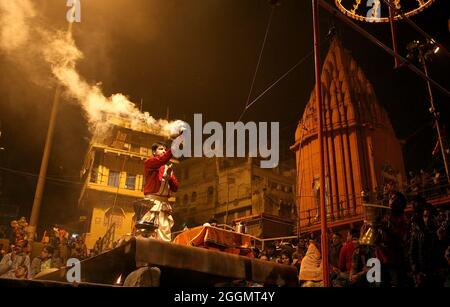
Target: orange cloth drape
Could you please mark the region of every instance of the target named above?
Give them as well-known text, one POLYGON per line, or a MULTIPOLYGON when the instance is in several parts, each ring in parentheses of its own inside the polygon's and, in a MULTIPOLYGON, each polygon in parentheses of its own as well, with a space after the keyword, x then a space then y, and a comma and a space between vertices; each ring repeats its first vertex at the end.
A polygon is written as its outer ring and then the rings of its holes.
POLYGON ((191 246, 200 247, 223 251, 229 253, 252 257, 251 246, 251 237, 247 235, 225 230, 210 226, 199 226, 180 233, 173 241, 174 243, 191 246))

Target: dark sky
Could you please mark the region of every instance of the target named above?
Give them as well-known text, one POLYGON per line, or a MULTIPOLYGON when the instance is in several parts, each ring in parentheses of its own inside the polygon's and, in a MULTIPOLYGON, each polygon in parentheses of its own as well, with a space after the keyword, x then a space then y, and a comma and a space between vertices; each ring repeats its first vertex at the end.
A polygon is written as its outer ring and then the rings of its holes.
MULTIPOLYGON (((82 0, 81 24, 74 24, 74 36, 77 44, 85 55, 78 67, 82 75, 91 83, 101 82, 105 94, 123 93, 138 104, 142 97, 144 109, 156 117, 164 117, 169 106, 171 118, 191 120, 193 113, 203 113, 205 120, 236 121, 245 104, 270 12, 270 7, 266 0, 82 0)), ((430 122, 425 85, 424 81, 405 69, 393 70, 393 59, 346 25, 335 20, 338 35, 359 63, 374 86, 379 102, 386 108, 398 137, 407 140, 404 149, 406 169, 432 168, 431 151, 436 138, 430 122)), ((48 68, 30 58, 28 67, 21 67, 0 50, 0 116, 3 134, 0 144, 7 149, 0 153, 0 166, 33 174, 38 174, 42 154, 54 88, 47 83, 51 76, 48 68)), ((281 0, 281 6, 276 8, 252 96, 256 96, 303 57, 312 50, 311 1, 297 0, 281 0)), ((312 56, 252 107, 244 117, 244 121, 280 121, 281 136, 292 143, 296 122, 300 117, 313 87, 314 74, 312 56)), ((72 101, 64 98, 59 113, 54 145, 48 175, 62 177, 69 181, 77 181, 89 136, 80 108, 72 101)), ((75 208, 80 185, 49 181, 46 187, 41 215, 42 223, 65 222, 71 218, 75 208)), ((3 172, 4 181, 3 198, 21 206, 21 213, 28 217, 34 195, 36 176, 3 172)), ((449 1, 438 0, 430 8, 412 19, 450 49, 448 23, 449 1)), ((67 26, 65 0, 44 0, 37 8, 40 15, 39 22, 47 28, 64 30, 67 26)), ((429 65, 431 77, 449 89, 449 58, 439 52, 429 65)), ((407 42, 422 37, 402 22, 398 26, 400 54, 405 55, 407 42)), ((390 46, 390 31, 388 25, 358 23, 390 46)), ((447 126, 450 112, 449 98, 434 91, 437 105, 447 126)), ((321 38, 325 37, 333 20, 328 13, 321 11, 321 38)), ((326 43, 320 47, 325 54, 328 47, 326 43)))

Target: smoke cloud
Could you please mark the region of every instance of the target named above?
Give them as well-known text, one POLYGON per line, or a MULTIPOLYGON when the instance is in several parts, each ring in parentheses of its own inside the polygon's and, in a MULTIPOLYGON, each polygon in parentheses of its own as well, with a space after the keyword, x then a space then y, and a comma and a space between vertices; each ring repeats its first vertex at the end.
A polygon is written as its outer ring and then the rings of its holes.
POLYGON ((0 48, 8 52, 14 52, 24 48, 33 49, 45 60, 58 83, 64 87, 66 95, 74 99, 81 105, 92 131, 99 126, 106 127, 105 114, 116 116, 125 119, 132 129, 160 135, 167 137, 176 133, 184 126, 184 122, 179 120, 173 121, 153 118, 148 112, 142 112, 124 95, 119 93, 106 98, 99 84, 89 84, 79 73, 76 68, 77 62, 83 59, 83 54, 77 47, 70 31, 66 32, 60 31, 50 31, 35 25, 31 26, 31 22, 37 14, 30 0, 16 0, 12 1, 0 0, 0 48))
POLYGON ((7 51, 12 51, 24 45, 28 39, 30 34, 30 27, 29 22, 35 15, 35 11, 33 6, 29 0, 16 0, 12 1, 2 0, 0 3, 0 47, 7 51))

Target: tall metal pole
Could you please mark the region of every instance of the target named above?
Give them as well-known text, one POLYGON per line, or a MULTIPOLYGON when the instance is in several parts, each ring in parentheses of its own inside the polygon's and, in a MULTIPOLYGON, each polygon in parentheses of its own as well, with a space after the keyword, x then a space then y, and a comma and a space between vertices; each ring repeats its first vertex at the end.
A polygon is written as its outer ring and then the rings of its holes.
POLYGON ((321 72, 319 40, 318 1, 318 0, 312 0, 312 15, 313 23, 314 45, 315 75, 315 87, 316 105, 318 120, 318 132, 320 176, 320 207, 321 229, 321 252, 322 258, 323 280, 325 287, 329 287, 330 285, 328 266, 328 250, 327 227, 326 215, 325 198, 325 178, 324 155, 323 127, 322 104, 321 79, 320 81, 321 72))
MULTIPOLYGON (((59 107, 61 92, 61 86, 58 82, 53 99, 52 107, 50 116, 48 129, 46 137, 46 141, 42 158, 40 170, 33 203, 30 220, 29 227, 29 233, 28 233, 30 244, 30 248, 32 248, 32 242, 34 241, 37 225, 39 219, 39 215, 42 202, 43 194, 45 186, 45 180, 47 172, 49 159, 51 151, 58 109, 59 107)), ((67 34, 69 36, 71 35, 72 23, 69 23, 67 34)))
MULTIPOLYGON (((447 157, 445 150, 444 143, 442 137, 442 133, 439 121, 439 116, 435 108, 433 95, 432 92, 430 83, 427 79, 427 87, 429 96, 430 106, 431 104, 430 113, 432 114, 436 128, 438 137, 438 140, 442 156, 448 183, 450 183, 450 179, 449 172, 447 157)), ((426 62, 426 60, 422 50, 419 50, 419 55, 420 59, 419 59, 423 67, 425 75, 429 78, 426 62)))
POLYGON ((386 0, 389 1, 389 16, 391 32, 393 46, 393 50, 395 54, 394 57, 394 68, 398 68, 399 66, 399 62, 397 56, 398 51, 397 46, 396 28, 395 25, 395 15, 394 8, 390 5, 394 4, 392 0, 386 0))

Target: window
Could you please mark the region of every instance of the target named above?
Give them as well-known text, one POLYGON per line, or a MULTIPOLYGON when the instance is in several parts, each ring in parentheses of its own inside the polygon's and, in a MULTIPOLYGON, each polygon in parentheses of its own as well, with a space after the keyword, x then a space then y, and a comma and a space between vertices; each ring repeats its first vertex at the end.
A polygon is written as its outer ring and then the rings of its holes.
POLYGON ((194 190, 194 192, 192 192, 191 197, 191 202, 195 202, 197 198, 197 194, 194 190))
POLYGON ((110 170, 109 173, 108 181, 108 185, 114 187, 118 187, 119 185, 119 173, 118 171, 114 171, 110 170))
POLYGON ((98 174, 99 169, 98 171, 98 166, 94 167, 93 167, 91 172, 90 181, 90 182, 95 183, 97 182, 99 173, 98 174))
POLYGON ((103 223, 105 227, 109 227, 113 224, 115 224, 116 229, 121 229, 125 218, 125 215, 124 210, 118 207, 111 207, 113 208, 109 208, 105 211, 104 218, 104 223, 103 223))
POLYGON ((119 131, 117 131, 116 139, 112 142, 111 147, 122 149, 127 148, 126 146, 125 148, 125 142, 127 138, 127 134, 123 132, 119 131))
POLYGON ((140 154, 146 156, 148 156, 151 151, 149 151, 149 149, 145 147, 140 147, 140 154))
POLYGON ((136 184, 136 175, 134 174, 129 174, 127 173, 126 181, 125 186, 125 188, 131 190, 135 190, 136 184))
POLYGON ((90 182, 95 183, 101 183, 102 179, 101 177, 99 178, 101 175, 99 172, 100 157, 98 153, 93 153, 93 155, 92 160, 93 158, 91 171, 90 178, 90 182))
POLYGON ((187 205, 189 200, 188 199, 188 195, 186 194, 184 194, 183 199, 183 205, 187 205))
POLYGON ((185 168, 184 173, 184 179, 188 179, 189 177, 189 169, 187 168, 185 168))
POLYGON ((132 143, 131 146, 131 152, 138 153, 140 153, 140 146, 138 144, 132 143))

